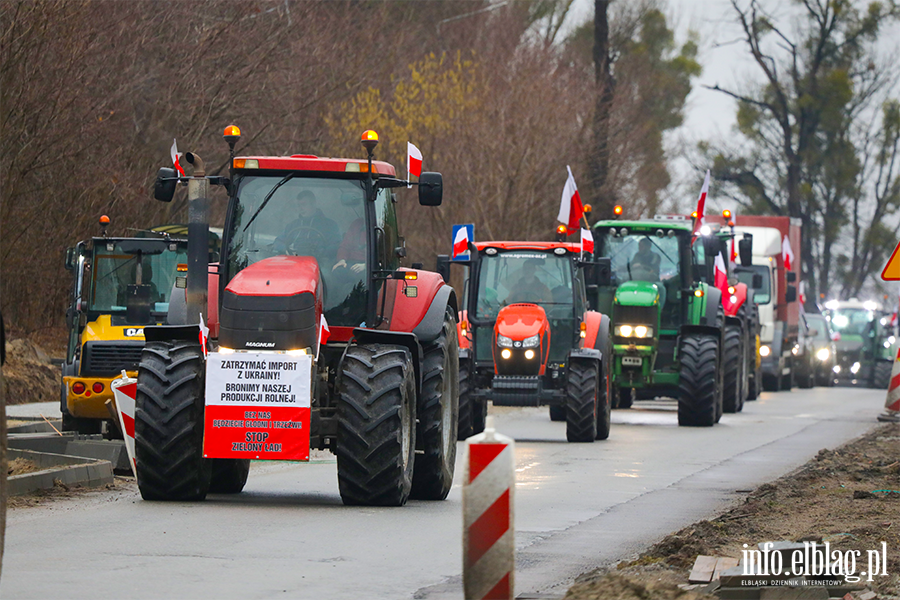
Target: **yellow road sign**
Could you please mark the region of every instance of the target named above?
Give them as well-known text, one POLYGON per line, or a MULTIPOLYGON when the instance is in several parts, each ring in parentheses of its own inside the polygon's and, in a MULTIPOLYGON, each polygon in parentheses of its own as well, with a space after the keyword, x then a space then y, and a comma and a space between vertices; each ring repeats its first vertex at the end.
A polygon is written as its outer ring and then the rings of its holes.
POLYGON ((885 281, 900 281, 900 251, 900 243, 898 243, 882 272, 881 277, 885 281))

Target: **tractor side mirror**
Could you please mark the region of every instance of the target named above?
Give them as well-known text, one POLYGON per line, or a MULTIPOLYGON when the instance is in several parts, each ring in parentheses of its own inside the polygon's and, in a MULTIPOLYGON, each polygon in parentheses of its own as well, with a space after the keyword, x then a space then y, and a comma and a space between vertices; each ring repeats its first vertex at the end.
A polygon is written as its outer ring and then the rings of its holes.
POLYGON ((442 202, 442 174, 435 172, 423 172, 419 179, 418 193, 420 206, 439 206, 442 202))
POLYGON ((66 249, 65 260, 65 269, 68 271, 73 271, 75 267, 75 248, 71 247, 66 249))
POLYGON ((435 271, 441 276, 444 282, 449 284, 450 278, 450 259, 449 255, 438 255, 437 258, 435 271))
POLYGON ((744 234, 743 238, 738 243, 738 247, 739 255, 742 266, 748 266, 752 265, 752 240, 753 236, 750 234, 744 234))
POLYGON ((595 290, 599 287, 611 285, 611 259, 608 257, 604 257, 580 263, 578 265, 584 268, 584 277, 586 289, 595 290))
POLYGON ((752 275, 752 286, 754 289, 758 289, 762 288, 763 284, 763 278, 760 272, 752 275))
POLYGON ((796 281, 797 277, 797 273, 788 270, 787 275, 787 281, 788 283, 792 283, 796 281))
POLYGON ((788 285, 785 291, 785 302, 790 303, 797 301, 797 290, 796 286, 788 285))
POLYGON ((154 199, 164 202, 171 202, 175 193, 177 182, 177 175, 175 169, 163 167, 158 170, 157 176, 154 187, 154 199))

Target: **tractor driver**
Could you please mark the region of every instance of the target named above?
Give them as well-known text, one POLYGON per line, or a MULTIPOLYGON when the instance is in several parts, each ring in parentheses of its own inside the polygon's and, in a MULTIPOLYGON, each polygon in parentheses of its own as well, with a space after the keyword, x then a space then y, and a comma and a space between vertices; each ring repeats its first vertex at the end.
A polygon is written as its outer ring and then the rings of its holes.
POLYGON ((520 279, 511 287, 506 303, 511 304, 517 302, 551 303, 553 300, 551 291, 548 286, 539 279, 536 275, 537 268, 542 262, 541 260, 532 258, 525 261, 522 268, 520 279))
POLYGON ((652 250, 652 243, 649 238, 645 237, 639 241, 638 250, 632 258, 631 263, 632 275, 634 279, 639 279, 657 281, 660 279, 660 267, 661 259, 659 255, 652 250), (634 274, 636 270, 638 274, 634 274))
POLYGON ((318 208, 316 195, 311 190, 303 190, 296 195, 299 216, 285 228, 284 232, 274 242, 275 251, 281 253, 289 252, 294 255, 307 256, 314 256, 321 261, 334 262, 339 238, 339 230, 336 223, 330 219, 318 208))

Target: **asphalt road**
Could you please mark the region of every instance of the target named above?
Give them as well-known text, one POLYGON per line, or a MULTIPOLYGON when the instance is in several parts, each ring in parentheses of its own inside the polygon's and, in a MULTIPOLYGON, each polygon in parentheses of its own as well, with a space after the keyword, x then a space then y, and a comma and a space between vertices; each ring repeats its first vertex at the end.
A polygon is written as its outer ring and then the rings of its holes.
MULTIPOLYGON (((373 598, 461 599, 461 490, 458 482, 445 502, 412 501, 400 509, 343 507, 338 494, 335 460, 327 454, 310 464, 254 462, 245 492, 236 496, 211 496, 203 503, 154 503, 142 501, 134 487, 10 511, 0 593, 3 598, 291 598, 314 599, 373 598)), ((764 395, 738 415, 725 415, 719 425, 708 429, 678 428, 674 402, 638 402, 635 409, 615 412, 610 440, 578 445, 565 443, 565 424, 550 422, 546 409, 492 409, 498 431, 516 438, 517 483, 515 500, 517 556, 516 589, 517 595, 561 594, 580 572, 626 559, 664 535, 697 520, 715 515, 751 488, 782 475, 813 457, 822 448, 832 448, 871 429, 884 404, 884 392, 864 389, 820 388, 764 395)))

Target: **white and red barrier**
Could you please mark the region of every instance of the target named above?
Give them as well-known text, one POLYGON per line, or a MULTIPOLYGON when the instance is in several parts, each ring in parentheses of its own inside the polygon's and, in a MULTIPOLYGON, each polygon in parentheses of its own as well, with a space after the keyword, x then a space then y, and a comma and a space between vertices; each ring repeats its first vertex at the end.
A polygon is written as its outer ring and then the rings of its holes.
POLYGON ((514 517, 515 463, 513 440, 494 431, 493 417, 488 416, 485 431, 466 440, 463 492, 463 578, 465 598, 469 600, 512 600, 514 596, 514 564, 515 560, 514 517))
POLYGON ((125 445, 132 471, 137 478, 135 455, 135 422, 136 390, 137 379, 128 377, 124 371, 121 376, 111 382, 110 386, 114 393, 115 403, 119 421, 119 425, 124 437, 125 445))
POLYGON ((900 422, 900 349, 898 349, 898 353, 893 364, 890 382, 888 388, 885 404, 885 412, 877 418, 879 421, 892 422, 900 422))

